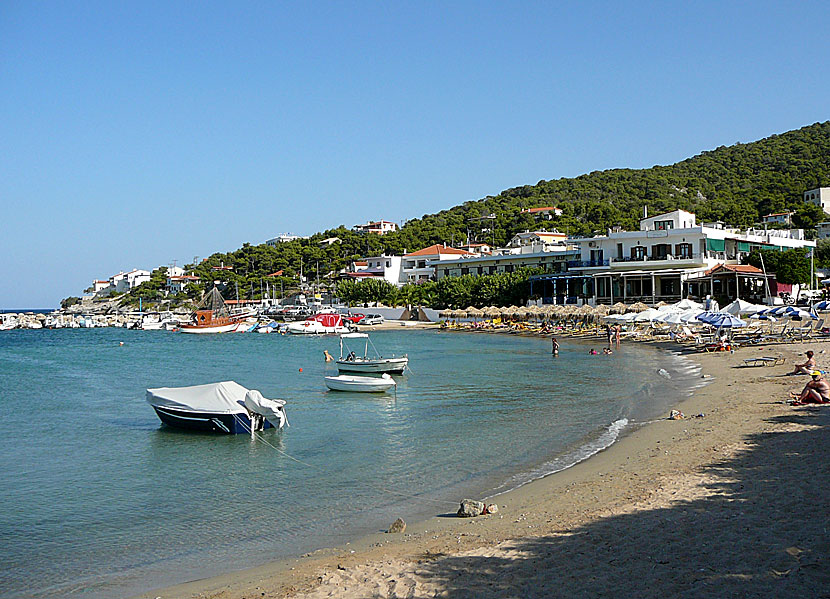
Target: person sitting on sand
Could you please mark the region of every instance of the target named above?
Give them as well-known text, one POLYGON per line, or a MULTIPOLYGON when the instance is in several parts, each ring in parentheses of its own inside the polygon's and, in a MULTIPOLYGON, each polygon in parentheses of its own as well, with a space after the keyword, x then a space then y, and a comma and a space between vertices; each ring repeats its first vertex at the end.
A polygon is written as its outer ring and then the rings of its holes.
POLYGON ((811 373, 812 378, 804 387, 800 395, 791 392, 790 394, 793 400, 790 405, 802 405, 810 403, 823 404, 830 403, 830 385, 823 377, 821 371, 816 370, 811 373))
POLYGON ((813 351, 806 351, 807 360, 802 364, 795 364, 794 370, 788 374, 794 375, 797 374, 811 374, 816 368, 816 362, 813 351))

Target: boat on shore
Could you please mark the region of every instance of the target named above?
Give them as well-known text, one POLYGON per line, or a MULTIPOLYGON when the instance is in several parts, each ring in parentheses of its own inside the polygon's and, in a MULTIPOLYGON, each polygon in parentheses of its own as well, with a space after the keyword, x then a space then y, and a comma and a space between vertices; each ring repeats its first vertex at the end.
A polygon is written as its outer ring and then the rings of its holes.
POLYGON ((388 374, 384 373, 381 377, 347 375, 329 376, 325 377, 325 383, 329 389, 337 391, 368 392, 373 393, 382 393, 396 387, 396 381, 388 374))
POLYGON ((397 357, 384 357, 378 354, 367 333, 347 333, 340 336, 340 357, 336 362, 339 372, 378 373, 393 373, 402 374, 408 365, 408 355, 397 357), (348 341, 363 340, 363 355, 359 355, 352 351, 348 351, 348 341), (370 344, 374 353, 373 357, 369 355, 370 344))
POLYGON ((147 389, 146 399, 153 408, 163 424, 177 428, 208 432, 235 434, 262 430, 270 427, 281 429, 287 422, 284 408, 286 401, 266 399, 256 390, 250 390, 232 380, 210 384, 182 387, 170 387, 147 389))

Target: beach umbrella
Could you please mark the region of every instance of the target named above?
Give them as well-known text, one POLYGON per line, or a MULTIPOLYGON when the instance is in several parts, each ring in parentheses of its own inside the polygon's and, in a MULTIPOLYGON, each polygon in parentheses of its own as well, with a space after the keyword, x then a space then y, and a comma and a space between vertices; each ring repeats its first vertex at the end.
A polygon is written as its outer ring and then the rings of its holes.
POLYGON ((649 306, 641 302, 637 302, 628 307, 628 311, 635 312, 639 313, 649 309, 649 306))
POLYGON ((661 301, 654 305, 654 307, 660 309, 658 308, 669 306, 671 305, 664 301, 661 301))
POLYGON ((748 318, 754 319, 761 320, 768 320, 774 322, 777 320, 775 316, 761 312, 757 313, 753 314, 748 318))
POLYGON ((816 304, 813 308, 818 311, 826 311, 830 310, 830 301, 825 300, 816 304))
POLYGON ((765 309, 765 307, 753 304, 737 298, 736 300, 724 307, 723 307, 721 311, 730 313, 736 316, 754 314, 765 309))
POLYGON ((672 305, 676 308, 684 311, 689 310, 703 310, 703 305, 699 303, 689 299, 684 299, 672 305))
POLYGON ((685 312, 681 313, 680 318, 681 322, 686 323, 695 323, 699 322, 696 317, 704 311, 700 310, 690 310, 685 312))
POLYGON ((611 308, 611 313, 617 313, 621 314, 627 311, 627 305, 621 302, 616 302, 611 308))
POLYGON ((468 307, 465 311, 466 312, 468 316, 475 318, 479 317, 483 315, 483 311, 481 309, 474 307, 470 306, 472 307, 468 307))
POLYGON ((667 311, 662 313, 656 320, 669 324, 681 324, 684 322, 682 318, 684 314, 680 312, 672 311, 667 311))
POLYGON ((439 312, 439 316, 442 317, 448 317, 452 316, 453 311, 448 309, 444 309, 439 312))
POLYGON ((594 310, 594 313, 598 315, 606 315, 610 313, 610 307, 606 305, 602 304, 597 306, 596 306, 594 310))
POLYGON ((746 322, 727 312, 703 312, 697 316, 697 320, 719 329, 724 328, 741 327, 746 326, 746 322))
POLYGON ((787 306, 782 315, 789 318, 813 319, 817 319, 818 317, 815 313, 809 312, 797 307, 791 306, 787 306))
POLYGON ((633 320, 635 322, 649 322, 655 320, 660 314, 659 310, 653 308, 649 308, 643 311, 638 312, 633 320))

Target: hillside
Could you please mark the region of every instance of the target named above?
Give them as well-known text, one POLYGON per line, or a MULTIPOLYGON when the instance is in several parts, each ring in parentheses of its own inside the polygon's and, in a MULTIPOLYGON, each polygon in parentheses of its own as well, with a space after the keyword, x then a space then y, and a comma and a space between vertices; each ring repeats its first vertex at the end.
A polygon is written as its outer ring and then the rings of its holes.
MULTIPOLYGON (((830 120, 754 142, 709 150, 676 164, 645 169, 613 169, 512 188, 498 194, 408 221, 401 230, 381 237, 356 233, 342 226, 316 234, 309 239, 289 242, 275 247, 246 245, 233 252, 213 255, 200 264, 186 267, 208 281, 217 277, 211 266, 233 266, 233 271, 223 271, 222 278, 238 284, 241 297, 259 297, 260 282, 265 275, 282 270, 284 276, 265 279, 286 289, 297 284, 300 267, 309 280, 320 279, 362 256, 416 250, 434 243, 461 243, 468 238, 503 246, 515 232, 540 227, 555 228, 573 235, 591 235, 616 225, 635 230, 645 204, 651 215, 680 208, 697 214, 699 222, 719 220, 744 227, 759 222, 763 214, 796 209, 795 224, 809 230, 826 217, 818 208, 802 202, 802 192, 811 188, 830 185, 830 120), (520 211, 526 207, 554 205, 564 210, 562 216, 540 223, 520 211), (484 226, 469 219, 493 213, 497 217, 484 226), (343 242, 320 248, 318 241, 337 235, 343 242)), ((192 294, 202 291, 194 287, 192 294)))

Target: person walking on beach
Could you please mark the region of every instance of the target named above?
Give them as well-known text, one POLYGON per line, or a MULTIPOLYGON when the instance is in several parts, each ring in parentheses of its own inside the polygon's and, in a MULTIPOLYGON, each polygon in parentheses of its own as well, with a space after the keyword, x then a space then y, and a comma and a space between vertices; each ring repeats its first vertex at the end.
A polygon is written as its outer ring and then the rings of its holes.
POLYGON ((807 360, 802 364, 795 364, 794 370, 788 374, 792 375, 799 374, 811 374, 816 368, 816 361, 814 357, 814 352, 810 350, 806 352, 807 360))
POLYGON ((558 356, 559 352, 559 344, 555 336, 551 338, 552 342, 552 353, 554 356, 558 356))
POLYGON ((823 404, 830 403, 830 385, 823 377, 820 371, 816 370, 811 373, 812 378, 804 387, 800 395, 791 392, 792 401, 790 405, 802 405, 810 403, 823 404))
MULTIPOLYGON (((616 324, 615 329, 615 337, 616 345, 619 349, 620 344, 621 332, 621 326, 616 324)), ((610 344, 610 339, 609 341, 609 346, 610 344)))
POLYGON ((609 346, 612 344, 614 335, 614 329, 610 325, 606 325, 606 332, 608 344, 609 346))

